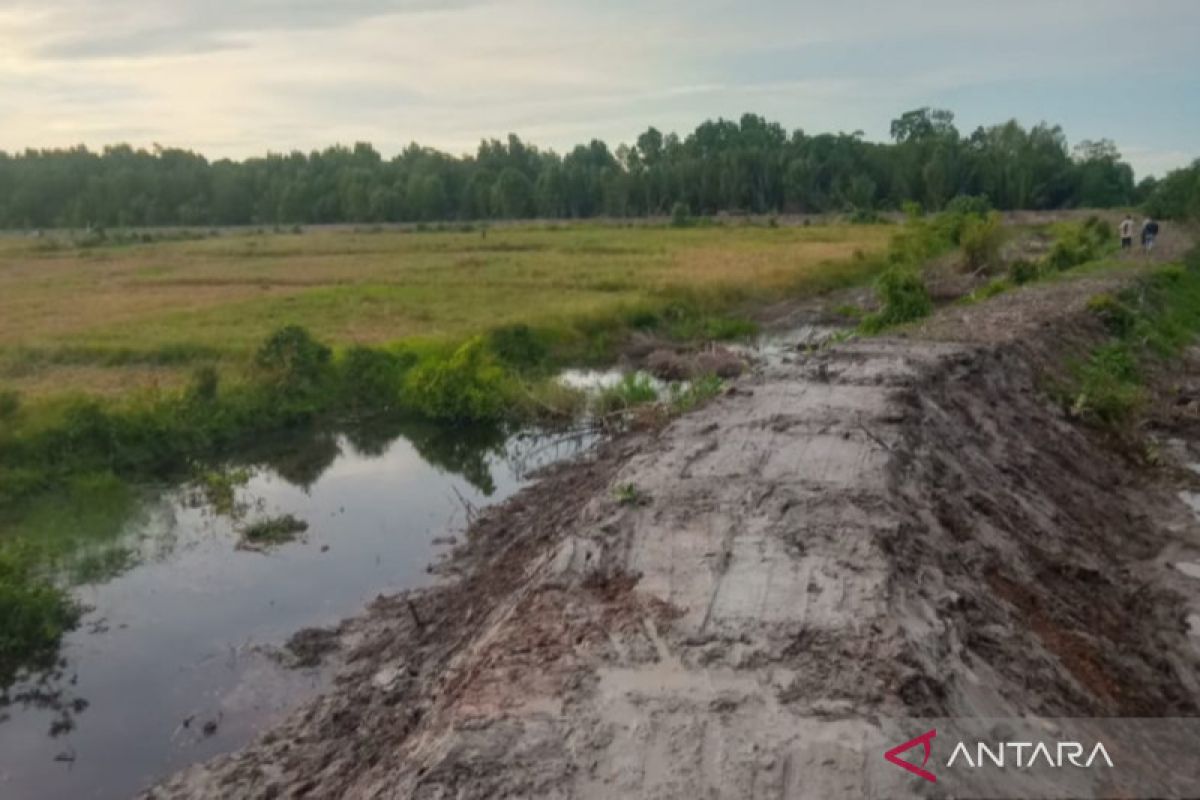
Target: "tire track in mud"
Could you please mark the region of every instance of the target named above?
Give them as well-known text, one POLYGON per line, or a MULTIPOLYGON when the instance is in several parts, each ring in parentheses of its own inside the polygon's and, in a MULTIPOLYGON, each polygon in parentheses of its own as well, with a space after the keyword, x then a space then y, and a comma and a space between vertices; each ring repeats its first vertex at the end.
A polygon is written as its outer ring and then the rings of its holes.
POLYGON ((880 718, 913 716, 1156 715, 1196 713, 1198 652, 1181 625, 1181 600, 1165 590, 1157 554, 1165 547, 1200 547, 1200 531, 1175 498, 1147 484, 1039 397, 1037 376, 1065 338, 1088 339, 1087 323, 1068 313, 1028 337, 985 345, 900 339, 859 341, 768 365, 718 400, 656 433, 635 434, 606 448, 594 462, 566 468, 478 522, 455 565, 463 581, 417 598, 427 625, 417 632, 395 602, 343 628, 353 646, 340 687, 260 743, 169 779, 149 797, 550 798, 825 798, 907 794, 907 783, 879 787, 864 760, 876 754, 880 718), (635 486, 638 501, 621 503, 613 488, 635 486), (398 670, 410 677, 397 685, 380 679, 398 670))

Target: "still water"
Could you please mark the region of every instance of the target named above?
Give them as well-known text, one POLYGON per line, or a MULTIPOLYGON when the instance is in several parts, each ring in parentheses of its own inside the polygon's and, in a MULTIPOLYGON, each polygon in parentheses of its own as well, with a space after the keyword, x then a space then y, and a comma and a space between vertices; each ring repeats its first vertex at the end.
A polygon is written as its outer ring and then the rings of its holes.
POLYGON ((394 428, 330 432, 268 443, 226 466, 246 468, 249 478, 235 490, 241 514, 218 514, 187 486, 147 487, 141 510, 122 533, 121 546, 134 557, 105 582, 78 587, 75 594, 90 608, 78 629, 66 638, 62 673, 39 686, 28 682, 13 688, 12 701, 0 714, 0 799, 23 800, 126 798, 170 771, 240 746, 325 685, 328 670, 284 668, 276 656, 289 635, 302 628, 332 624, 357 612, 377 594, 425 585, 434 580, 426 569, 447 550, 445 539, 463 531, 468 509, 501 501, 525 485, 531 470, 578 454, 592 443, 589 436, 525 432, 512 437, 496 431, 452 432, 425 426, 402 425, 394 428), (239 530, 250 520, 290 513, 309 524, 302 538, 261 551, 239 548, 239 530))

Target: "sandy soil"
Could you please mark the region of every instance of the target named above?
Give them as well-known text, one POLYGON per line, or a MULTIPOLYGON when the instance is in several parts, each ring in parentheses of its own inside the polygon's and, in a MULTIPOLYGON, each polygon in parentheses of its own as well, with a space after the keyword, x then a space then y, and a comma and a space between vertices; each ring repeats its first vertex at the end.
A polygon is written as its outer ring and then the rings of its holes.
MULTIPOLYGON (((1038 390, 1046 372, 1099 336, 1081 305, 1109 277, 1039 286, 976 307, 947 309, 908 336, 853 342, 764 364, 713 403, 658 430, 624 435, 583 463, 567 466, 474 523, 467 541, 444 568, 452 580, 432 592, 383 599, 338 631, 346 663, 336 688, 247 749, 178 774, 145 794, 150 798, 613 798, 825 798, 907 794, 910 784, 880 786, 863 762, 884 718, 919 716, 1184 716, 1200 711, 1200 630, 1200 584, 1171 565, 1200 560, 1200 527, 1178 494, 1185 470, 1142 468, 1064 417, 1038 390)), ((1186 459, 1199 401, 1166 406, 1157 423, 1186 459)))

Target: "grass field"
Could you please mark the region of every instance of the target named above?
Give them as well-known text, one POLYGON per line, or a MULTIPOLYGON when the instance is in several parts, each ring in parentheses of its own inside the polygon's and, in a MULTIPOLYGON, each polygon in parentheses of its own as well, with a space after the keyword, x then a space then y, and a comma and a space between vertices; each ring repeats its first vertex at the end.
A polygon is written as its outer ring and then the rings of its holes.
POLYGON ((731 308, 757 296, 797 293, 862 278, 874 267, 869 257, 884 251, 892 226, 726 227, 684 228, 581 225, 442 232, 312 230, 302 233, 236 233, 205 239, 84 247, 31 238, 0 239, 0 385, 34 398, 70 390, 109 396, 140 387, 175 385, 197 362, 216 362, 225 370, 242 362, 274 329, 294 322, 335 346, 419 339, 453 342, 510 322, 563 328, 687 297, 714 308, 731 308))

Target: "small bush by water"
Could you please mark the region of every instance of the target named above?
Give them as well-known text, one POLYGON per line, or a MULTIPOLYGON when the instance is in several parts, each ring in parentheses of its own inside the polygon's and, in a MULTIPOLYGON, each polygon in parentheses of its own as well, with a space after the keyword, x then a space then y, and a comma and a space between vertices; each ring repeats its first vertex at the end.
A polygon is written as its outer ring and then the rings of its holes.
POLYGON ((876 290, 882 305, 879 311, 865 317, 860 325, 860 329, 867 333, 875 333, 889 327, 918 319, 929 315, 933 308, 932 300, 924 283, 919 274, 912 268, 896 266, 885 272, 877 281, 876 290))

